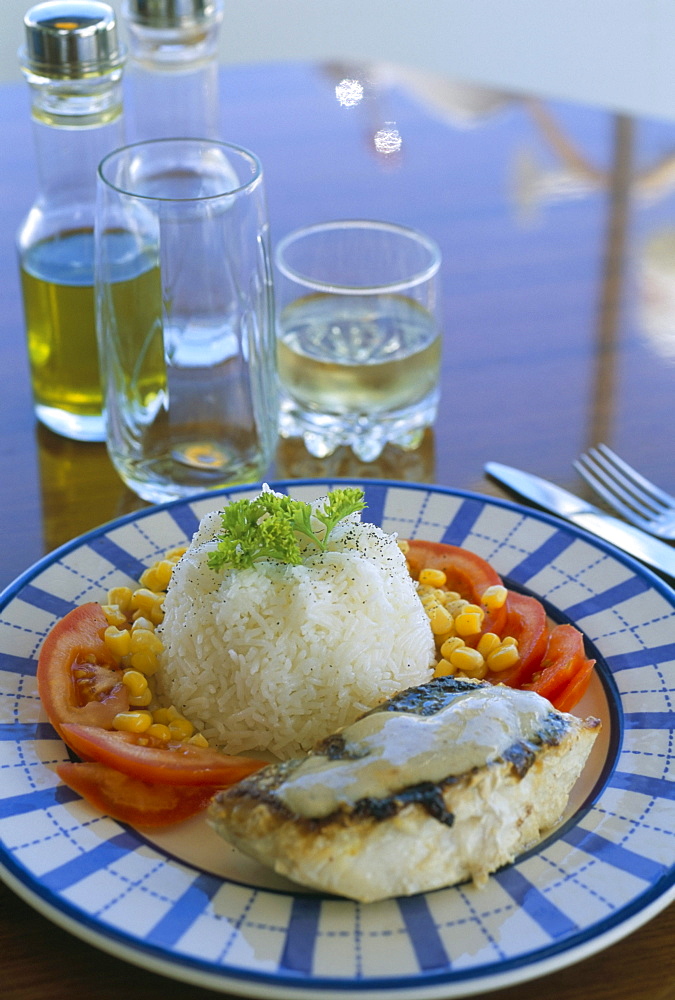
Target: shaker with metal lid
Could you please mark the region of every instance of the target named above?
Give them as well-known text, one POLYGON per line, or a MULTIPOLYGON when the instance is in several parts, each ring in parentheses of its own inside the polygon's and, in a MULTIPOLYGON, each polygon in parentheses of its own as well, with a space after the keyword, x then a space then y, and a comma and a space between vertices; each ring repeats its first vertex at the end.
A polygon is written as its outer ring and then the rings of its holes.
POLYGON ((124 0, 122 14, 129 38, 130 59, 125 81, 126 91, 125 102, 128 133, 131 140, 173 137, 219 138, 221 134, 218 83, 218 38, 223 18, 223 0, 124 0))
POLYGON ((30 88, 38 177, 38 194, 18 234, 18 249, 34 403, 37 417, 52 430, 70 438, 93 441, 104 439, 103 408, 96 339, 93 266, 94 216, 97 166, 104 155, 124 143, 121 84, 126 52, 119 41, 114 12, 109 5, 93 0, 50 0, 32 7, 24 17, 25 43, 19 53, 20 65, 30 88))

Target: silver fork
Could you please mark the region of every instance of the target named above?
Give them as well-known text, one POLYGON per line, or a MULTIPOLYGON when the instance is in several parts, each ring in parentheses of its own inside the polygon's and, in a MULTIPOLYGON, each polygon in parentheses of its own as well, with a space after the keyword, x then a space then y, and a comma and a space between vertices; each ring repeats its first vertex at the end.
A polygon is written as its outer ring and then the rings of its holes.
POLYGON ((675 498, 652 483, 629 465, 604 444, 600 444, 595 448, 591 448, 573 464, 584 479, 612 508, 633 524, 658 537, 671 540, 675 539, 675 498))

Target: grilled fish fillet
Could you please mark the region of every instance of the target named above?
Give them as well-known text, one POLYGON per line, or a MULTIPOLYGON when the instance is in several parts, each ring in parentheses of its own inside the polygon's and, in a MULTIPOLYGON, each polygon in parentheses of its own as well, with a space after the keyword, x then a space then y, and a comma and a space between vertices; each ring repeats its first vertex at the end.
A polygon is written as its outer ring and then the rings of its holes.
POLYGON ((241 851, 300 884, 364 902, 427 891, 472 879, 478 884, 537 840, 560 819, 572 788, 584 766, 601 725, 596 718, 582 719, 560 712, 535 693, 445 676, 401 693, 322 742, 305 758, 272 764, 214 797, 208 818, 218 833, 241 851))

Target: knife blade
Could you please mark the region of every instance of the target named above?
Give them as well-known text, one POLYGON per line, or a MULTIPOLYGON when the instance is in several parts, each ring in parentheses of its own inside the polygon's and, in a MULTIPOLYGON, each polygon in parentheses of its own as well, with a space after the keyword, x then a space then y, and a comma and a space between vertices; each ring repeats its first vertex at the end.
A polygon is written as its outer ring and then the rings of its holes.
POLYGON ((488 475, 520 496, 594 534, 670 577, 675 579, 675 549, 635 527, 618 519, 549 481, 515 468, 495 462, 487 462, 484 467, 488 475))

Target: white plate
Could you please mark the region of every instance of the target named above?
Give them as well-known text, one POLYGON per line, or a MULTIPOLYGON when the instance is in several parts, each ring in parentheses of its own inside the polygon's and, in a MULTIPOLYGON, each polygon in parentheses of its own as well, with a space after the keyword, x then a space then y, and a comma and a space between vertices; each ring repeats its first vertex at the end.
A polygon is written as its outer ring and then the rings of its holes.
MULTIPOLYGON (((508 582, 541 598, 554 618, 572 621, 583 631, 598 661, 597 679, 576 712, 602 716, 604 735, 573 795, 567 818, 542 844, 493 876, 480 891, 467 885, 367 906, 307 892, 270 876, 219 841, 198 818, 152 839, 97 812, 58 782, 52 766, 68 755, 42 714, 35 684, 36 657, 44 635, 61 616, 84 601, 103 599, 110 586, 134 581, 166 549, 189 539, 203 514, 223 504, 218 493, 151 509, 121 519, 60 548, 17 580, 0 600, 0 871, 10 887, 50 919, 92 944, 140 966, 213 989, 266 998, 384 998, 462 997, 537 977, 592 954, 628 934, 665 907, 674 896, 673 695, 675 671, 675 592, 635 561, 572 527, 512 503, 449 489, 365 480, 367 518, 400 535, 462 544, 489 560, 508 582)), ((273 484, 305 500, 324 494, 335 483, 313 480, 273 484)), ((252 487, 234 491, 239 496, 258 492, 252 487)))

